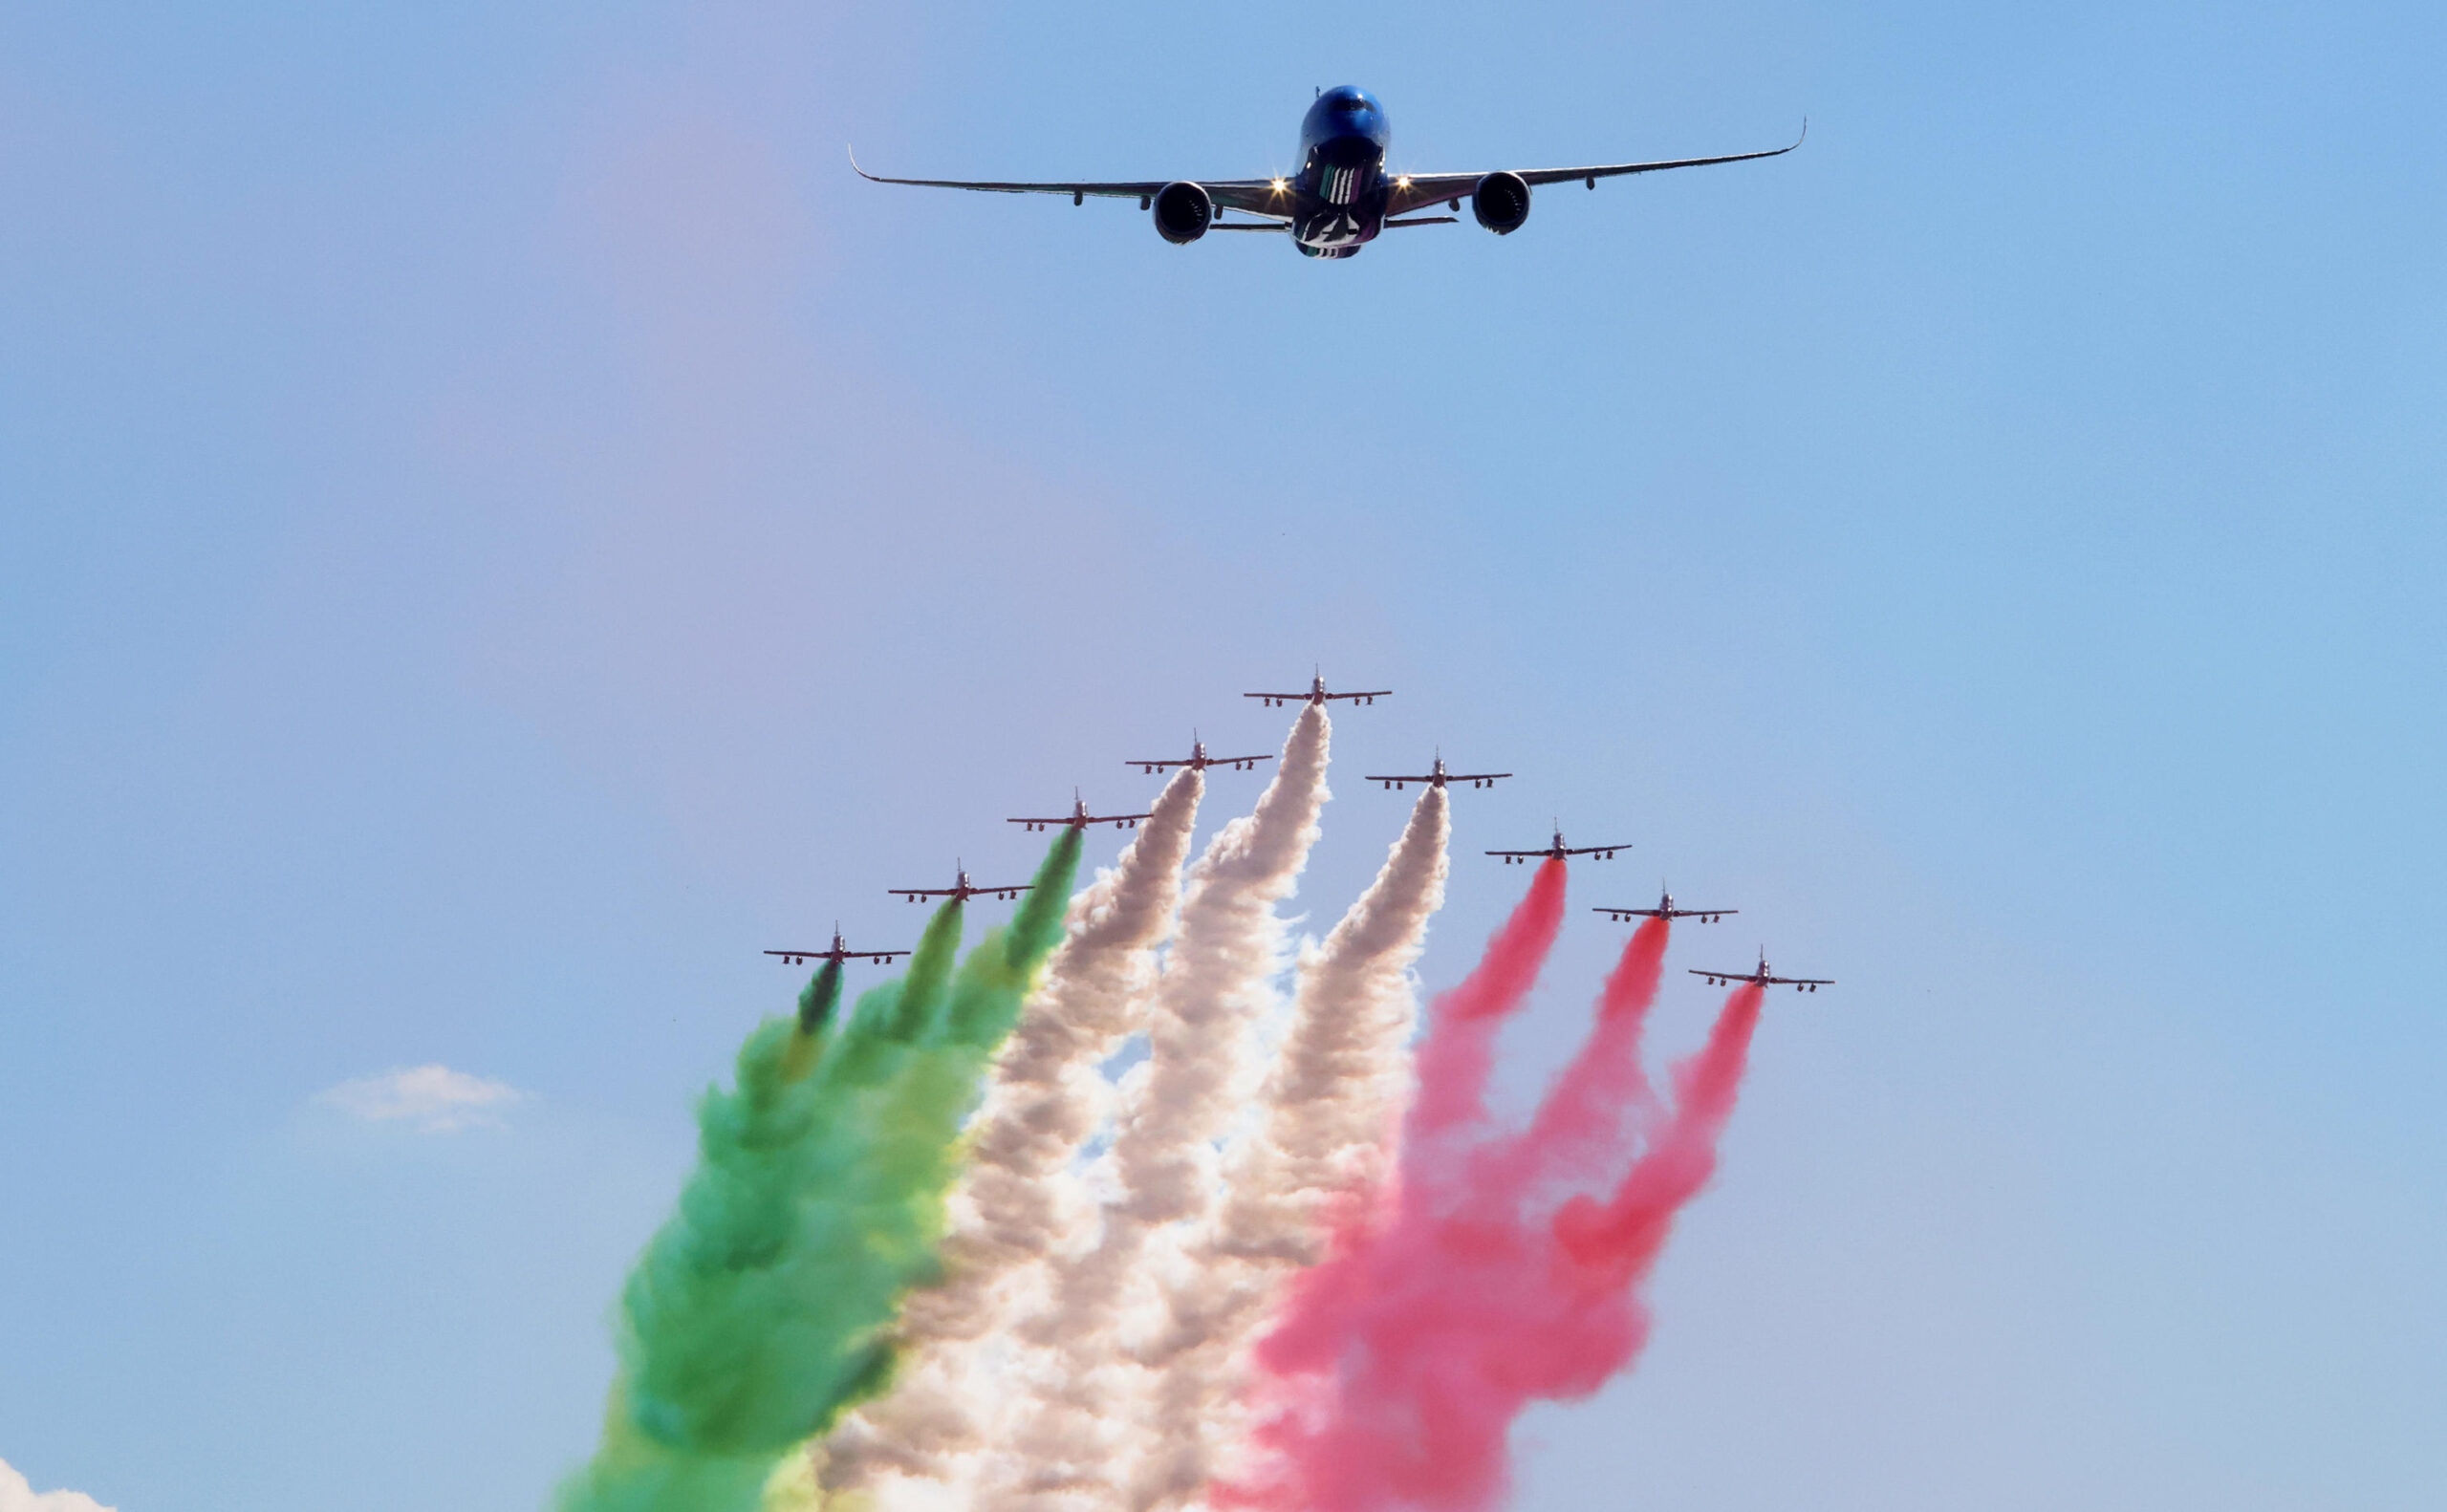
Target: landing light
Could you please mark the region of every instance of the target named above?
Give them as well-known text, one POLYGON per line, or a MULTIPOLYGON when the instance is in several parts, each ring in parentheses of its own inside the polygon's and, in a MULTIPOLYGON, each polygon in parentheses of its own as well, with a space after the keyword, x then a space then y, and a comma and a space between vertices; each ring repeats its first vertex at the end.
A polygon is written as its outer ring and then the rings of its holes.
POLYGON ((1287 182, 1279 177, 1270 182, 1270 187, 1273 192, 1280 193, 1286 189, 1287 182))
POLYGON ((1407 190, 1411 185, 1411 178, 1407 175, 1397 178, 1397 186, 1407 190))

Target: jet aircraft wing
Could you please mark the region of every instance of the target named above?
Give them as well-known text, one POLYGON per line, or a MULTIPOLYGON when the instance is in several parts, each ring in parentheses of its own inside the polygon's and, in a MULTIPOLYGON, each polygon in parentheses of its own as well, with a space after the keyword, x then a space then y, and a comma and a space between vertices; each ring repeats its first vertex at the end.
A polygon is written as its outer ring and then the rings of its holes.
POLYGON ((927 897, 970 896, 988 896, 1007 901, 1015 899, 1017 893, 1032 889, 1033 883, 1013 885, 1006 887, 982 887, 929 889, 887 889, 888 895, 901 896, 913 901, 927 897))
POLYGON ((1321 699, 1326 702, 1340 701, 1363 701, 1391 695, 1391 690, 1373 690, 1371 691, 1329 693, 1303 692, 1297 693, 1247 693, 1243 696, 1267 701, 1269 706, 1278 703, 1307 702, 1314 699, 1321 699))
POLYGON ((1750 973, 1720 973, 1696 969, 1691 969, 1688 973, 1704 977, 1713 984, 1748 983, 1765 985, 1794 985, 1798 987, 1811 987, 1835 984, 1831 979, 1791 979, 1750 973))
MULTIPOLYGON (((782 958, 786 963, 803 963, 810 961, 833 959, 836 953, 830 950, 794 951, 790 950, 766 950, 765 954, 782 958)), ((910 955, 909 951, 854 951, 844 950, 837 953, 841 959, 872 959, 888 964, 894 960, 910 955)))
POLYGON ((1566 856, 1592 854, 1611 859, 1619 850, 1633 848, 1628 846, 1595 846, 1592 847, 1556 849, 1551 847, 1533 850, 1489 850, 1484 854, 1508 858, 1541 858, 1558 855, 1566 856))
MULTIPOLYGON (((1447 772, 1442 774, 1442 781, 1447 785, 1462 783, 1477 784, 1487 784, 1514 775, 1509 773, 1472 773, 1447 772)), ((1375 781, 1397 788, 1411 783, 1435 784, 1439 777, 1429 775, 1365 774, 1363 780, 1375 781)), ((1543 852, 1527 853, 1541 855, 1547 853, 1543 852)))
MULTIPOLYGON (((1597 179, 1679 168, 1750 161, 1786 154, 1801 145, 1808 128, 1805 121, 1802 138, 1787 147, 1733 155, 1532 170, 1512 170, 1530 186, 1583 181, 1593 190, 1597 179)), ((1440 202, 1456 202, 1468 197, 1485 173, 1461 174, 1415 174, 1396 176, 1387 209, 1388 216, 1399 216, 1440 202)))
POLYGON ((1681 909, 1667 910, 1657 908, 1617 908, 1601 906, 1592 909, 1618 922, 1627 922, 1635 918, 1696 918, 1712 922, 1721 918, 1738 914, 1740 910, 1681 909))
MULTIPOLYGON (((880 176, 867 173, 851 155, 853 169, 870 182, 987 192, 1069 194, 1076 205, 1087 197, 1138 199, 1143 209, 1156 194, 1175 181, 950 181, 880 176)), ((1190 180, 1205 190, 1216 205, 1276 218, 1287 218, 1290 211, 1283 205, 1288 186, 1275 180, 1190 180)))
POLYGON ((1197 766, 1211 767, 1228 767, 1240 769, 1253 769, 1253 763, 1276 758, 1270 754, 1226 758, 1207 757, 1199 759, 1136 760, 1127 761, 1125 765, 1141 767, 1145 774, 1152 774, 1160 769, 1197 766))

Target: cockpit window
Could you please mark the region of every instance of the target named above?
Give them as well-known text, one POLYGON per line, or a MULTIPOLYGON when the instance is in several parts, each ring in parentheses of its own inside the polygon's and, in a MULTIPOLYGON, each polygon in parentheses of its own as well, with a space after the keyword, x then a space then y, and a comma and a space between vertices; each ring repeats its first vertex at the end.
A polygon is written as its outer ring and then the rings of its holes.
POLYGON ((1364 97, 1356 96, 1344 96, 1337 98, 1333 103, 1333 108, 1344 113, 1355 113, 1368 109, 1368 102, 1364 97))

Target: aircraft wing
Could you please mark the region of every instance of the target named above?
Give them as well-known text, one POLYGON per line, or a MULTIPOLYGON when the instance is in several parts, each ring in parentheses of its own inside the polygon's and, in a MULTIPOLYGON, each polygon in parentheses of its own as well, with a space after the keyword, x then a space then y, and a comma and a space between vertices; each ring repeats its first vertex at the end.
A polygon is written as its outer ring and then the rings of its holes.
POLYGON ((1634 918, 1655 918, 1661 917, 1661 911, 1657 909, 1641 909, 1596 907, 1592 911, 1599 912, 1617 921, 1622 921, 1634 918))
POLYGON ((1791 979, 1759 975, 1755 970, 1750 973, 1721 973, 1692 968, 1688 974, 1702 976, 1713 983, 1808 986, 1835 984, 1831 979, 1791 979))
MULTIPOLYGON (((1154 195, 1175 181, 953 181, 891 177, 870 174, 857 164, 852 153, 852 167, 861 177, 875 183, 1018 194, 1069 194, 1079 205, 1088 197, 1138 199, 1143 209, 1154 195)), ((1285 204, 1288 189, 1272 180, 1218 181, 1191 180, 1206 191, 1217 206, 1283 219, 1290 214, 1285 204)))
POLYGON ((1152 813, 1137 813, 1131 814, 1097 816, 1089 816, 1085 822, 1092 825, 1111 824, 1119 825, 1129 825, 1152 817, 1152 813))
MULTIPOLYGON (((1469 773, 1448 772, 1442 775, 1445 784, 1481 784, 1510 777, 1511 773, 1469 773)), ((1438 779, 1433 775, 1390 775, 1365 774, 1361 780, 1375 781, 1398 787, 1409 784, 1432 784, 1438 779)), ((1537 855, 1544 855, 1546 851, 1520 853, 1537 855)), ((1488 853, 1495 855, 1505 853, 1488 853)))
POLYGON ((1245 693, 1245 697, 1257 698, 1277 703, 1305 702, 1319 697, 1328 702, 1342 701, 1364 701, 1390 695, 1392 690, 1372 690, 1366 691, 1329 693, 1320 696, 1310 692, 1288 693, 1245 693))
POLYGON ((901 896, 914 900, 925 897, 953 896, 961 890, 955 888, 944 889, 887 889, 888 895, 901 896))
POLYGON ((1567 848, 1563 853, 1567 855, 1576 855, 1592 854, 1610 858, 1622 849, 1633 848, 1629 846, 1597 846, 1599 847, 1567 848))
MULTIPOLYGON (((1189 759, 1172 759, 1168 760, 1129 760, 1124 765, 1140 767, 1145 773, 1151 774, 1160 769, 1187 767, 1201 764, 1189 759)), ((1270 754, 1223 758, 1211 756, 1204 758, 1202 765, 1210 767, 1241 767, 1259 761, 1276 759, 1270 754)))
MULTIPOLYGON (((1593 189, 1597 179, 1687 167, 1722 164, 1783 155, 1801 145, 1808 127, 1805 121, 1802 138, 1787 147, 1733 155, 1532 170, 1512 170, 1532 186, 1581 181, 1593 189)), ((1452 202, 1469 197, 1483 173, 1462 174, 1397 175, 1388 205, 1388 216, 1398 216, 1440 202, 1452 202)))

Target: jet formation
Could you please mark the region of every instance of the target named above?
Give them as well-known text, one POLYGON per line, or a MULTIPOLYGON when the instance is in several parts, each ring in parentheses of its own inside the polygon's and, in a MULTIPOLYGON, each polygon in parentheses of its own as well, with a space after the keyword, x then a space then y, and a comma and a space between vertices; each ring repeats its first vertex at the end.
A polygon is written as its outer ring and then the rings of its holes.
MULTIPOLYGON (((1415 784, 1448 789, 1457 784, 1482 789, 1513 776, 1510 772, 1456 772, 1447 768, 1439 752, 1425 774, 1370 774, 1365 778, 1395 791, 1415 784)), ((947 888, 887 888, 888 894, 915 902, 927 898, 1015 900, 1032 883, 983 886, 972 883, 964 864, 956 863, 955 882, 947 888)), ((1079 831, 1101 825, 1133 830, 1151 812, 1094 814, 1075 789, 1073 807, 1069 815, 1014 817, 1007 820, 1032 832, 1057 828, 1079 831)), ((1271 755, 1213 757, 1196 732, 1188 757, 1129 760, 1148 775, 1176 768, 1254 770, 1259 762, 1276 759, 1271 755)), ((1632 847, 1628 844, 1570 847, 1558 822, 1548 846, 1532 850, 1491 850, 1484 853, 1509 865, 1584 855, 1606 860, 1632 847)), ((851 960, 873 960, 887 964, 911 953, 907 950, 860 951, 848 949, 836 925, 830 948, 769 950, 764 953, 794 965, 818 961, 836 965, 851 960)), ((1268 707, 1347 702, 1362 706, 1391 694, 1389 689, 1334 692, 1328 689, 1319 672, 1306 693, 1246 693, 1268 707)), ((1655 908, 1600 906, 1593 910, 1622 923, 1636 918, 1696 918, 1711 924, 1739 910, 1678 908, 1671 892, 1663 891, 1655 908)), ((1771 974, 1763 947, 1757 968, 1749 973, 1692 970, 1714 984, 1788 985, 1809 993, 1834 983, 1828 979, 1785 978, 1771 974)))
POLYGON ((1283 234, 1305 256, 1337 261, 1354 255, 1385 230, 1458 223, 1463 199, 1479 226, 1501 236, 1519 230, 1527 219, 1533 188, 1579 181, 1593 192, 1600 179, 1759 160, 1789 153, 1802 143, 1728 155, 1545 168, 1506 168, 1457 173, 1399 173, 1387 169, 1393 131, 1384 108, 1375 96, 1354 85, 1320 89, 1301 123, 1292 172, 1252 179, 1111 181, 972 181, 887 177, 867 173, 851 153, 853 170, 869 182, 1001 193, 1069 195, 1076 206, 1089 198, 1136 199, 1163 241, 1178 246, 1195 243, 1210 231, 1283 234), (1249 219, 1226 220, 1227 211, 1249 219))

